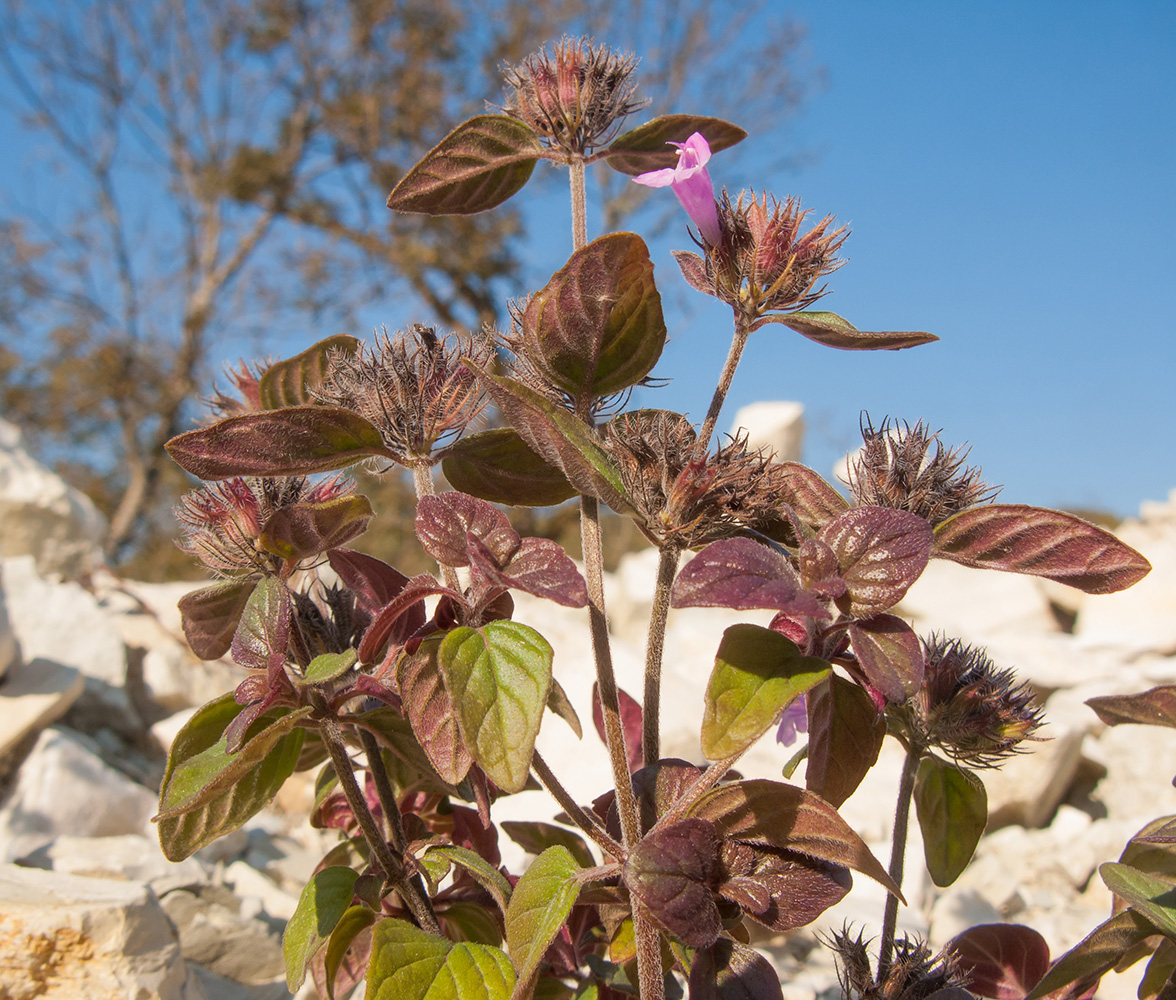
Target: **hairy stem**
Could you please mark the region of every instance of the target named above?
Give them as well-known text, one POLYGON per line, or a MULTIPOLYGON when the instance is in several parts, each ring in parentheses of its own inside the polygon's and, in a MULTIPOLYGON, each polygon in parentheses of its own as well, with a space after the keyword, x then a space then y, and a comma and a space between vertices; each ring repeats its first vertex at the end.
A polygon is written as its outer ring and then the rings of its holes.
MULTIPOLYGON (((901 888, 904 868, 904 861, 915 778, 921 754, 916 748, 908 747, 900 780, 895 816, 889 873, 895 884, 901 888)), ((890 965, 895 938, 899 900, 895 895, 888 895, 885 906, 883 926, 879 948, 878 976, 881 981, 890 965)))
POLYGON ((586 213, 585 164, 583 158, 575 157, 569 165, 570 173, 573 247, 576 251, 587 244, 586 213))
MULTIPOLYGON (((431 466, 426 462, 417 462, 412 465, 414 487, 418 501, 425 496, 436 496, 436 489, 432 477, 431 466)), ((439 563, 439 567, 445 584, 448 588, 460 594, 462 590, 455 568, 439 563)))
POLYGON ((648 636, 643 707, 642 743, 643 761, 646 766, 656 763, 660 758, 660 703, 661 673, 665 637, 670 601, 670 591, 680 558, 680 549, 675 545, 665 545, 660 550, 658 568, 648 636))
POLYGON ((397 800, 386 770, 377 740, 371 732, 361 727, 356 727, 360 737, 366 759, 374 780, 380 805, 384 815, 389 834, 389 839, 394 850, 403 853, 406 847, 406 843, 397 800))
POLYGON ((337 722, 330 716, 319 722, 319 734, 328 751, 341 787, 375 860, 385 879, 395 887, 421 928, 433 934, 440 935, 440 927, 428 899, 414 887, 406 876, 403 866, 392 853, 367 804, 365 796, 359 786, 337 722))
POLYGON ((734 332, 730 348, 701 430, 698 439, 700 447, 705 450, 708 446, 720 413, 731 385, 743 351, 750 333, 748 322, 741 314, 736 313, 734 332))
POLYGON ((618 860, 623 860, 626 854, 624 848, 613 839, 596 819, 576 802, 553 773, 540 753, 536 750, 532 759, 532 767, 539 780, 577 826, 599 846, 605 853, 618 860))

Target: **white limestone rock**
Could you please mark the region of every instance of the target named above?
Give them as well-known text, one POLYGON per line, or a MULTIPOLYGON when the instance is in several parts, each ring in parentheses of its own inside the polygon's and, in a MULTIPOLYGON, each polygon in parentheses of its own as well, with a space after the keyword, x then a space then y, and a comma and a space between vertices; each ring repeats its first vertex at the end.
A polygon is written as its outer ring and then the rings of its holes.
POLYGON ((117 879, 137 882, 152 883, 158 880, 179 878, 191 882, 199 882, 207 877, 208 869, 193 857, 174 864, 163 855, 157 840, 138 833, 93 837, 62 835, 21 860, 28 866, 50 869, 56 872, 94 878, 117 879))
POLYGON ((802 451, 804 428, 804 407, 802 403, 790 401, 766 401, 745 405, 736 412, 731 429, 732 436, 745 429, 750 448, 755 449, 763 447, 773 454, 776 462, 799 461, 802 451))
POLYGON ((38 659, 14 667, 4 678, 0 688, 0 758, 5 755, 27 737, 47 727, 63 715, 83 691, 83 677, 77 670, 48 660, 38 659))
POLYGON ((102 563, 102 541, 107 523, 91 500, 30 456, 25 449, 19 427, 0 419, 0 552, 4 557, 31 555, 40 572, 71 577, 83 575, 102 563))

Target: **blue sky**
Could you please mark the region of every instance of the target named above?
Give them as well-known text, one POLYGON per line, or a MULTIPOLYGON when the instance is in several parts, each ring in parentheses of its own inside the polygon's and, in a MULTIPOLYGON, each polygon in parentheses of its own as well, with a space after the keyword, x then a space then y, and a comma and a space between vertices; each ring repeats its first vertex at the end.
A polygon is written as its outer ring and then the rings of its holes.
MULTIPOLYGON (((797 195, 819 215, 834 213, 854 229, 843 251, 851 261, 831 278, 832 293, 821 303, 864 329, 924 329, 940 335, 942 342, 904 352, 847 353, 819 347, 776 325, 755 333, 733 389, 730 408, 758 399, 798 399, 807 406, 806 462, 824 474, 857 437, 858 413, 929 422, 949 444, 972 443, 971 461, 1004 488, 1003 501, 1134 513, 1142 499, 1163 499, 1176 483, 1176 250, 1176 3, 891 3, 806 1, 780 7, 806 24, 809 57, 827 71, 827 85, 809 100, 786 134, 797 150, 816 154, 808 165, 777 178, 755 175, 755 123, 738 163, 718 153, 709 165, 716 184, 749 185, 797 195)), ((636 402, 688 411, 700 420, 729 340, 729 311, 694 292, 691 301, 667 286, 678 280, 669 249, 689 245, 677 236, 652 245, 674 338, 655 372, 675 379, 665 391, 643 393, 636 402)))

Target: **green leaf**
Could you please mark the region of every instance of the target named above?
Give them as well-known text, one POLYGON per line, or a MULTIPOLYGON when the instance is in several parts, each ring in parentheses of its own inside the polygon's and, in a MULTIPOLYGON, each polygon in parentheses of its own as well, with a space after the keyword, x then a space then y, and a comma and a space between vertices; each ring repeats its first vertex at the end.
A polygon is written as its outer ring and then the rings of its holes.
POLYGON ((296 683, 302 686, 325 683, 338 677, 347 672, 357 661, 357 654, 353 648, 340 653, 325 653, 315 657, 307 667, 304 674, 301 678, 295 678, 296 683))
POLYGON ((1176 942, 1176 888, 1169 882, 1120 863, 1108 862, 1099 866, 1099 874, 1110 890, 1122 898, 1160 931, 1176 942))
POLYGON ((833 674, 827 683, 816 686, 808 696, 810 730, 808 762, 806 768, 806 787, 837 808, 850 797, 876 762, 885 736, 886 724, 870 697, 859 685, 833 674))
POLYGON ((536 971, 548 947, 558 934, 571 911, 581 887, 574 879, 580 867, 568 849, 557 845, 547 849, 535 859, 516 885, 506 912, 505 926, 508 949, 517 971, 519 984, 527 984, 536 971))
POLYGON ((328 356, 332 351, 338 354, 354 354, 360 343, 354 336, 341 334, 324 339, 289 359, 275 363, 266 369, 260 379, 259 390, 262 409, 272 409, 311 404, 315 402, 311 392, 322 384, 328 365, 328 356))
POLYGON ((530 128, 517 120, 503 115, 480 115, 460 124, 423 157, 399 182, 388 197, 387 206, 394 211, 433 215, 456 215, 473 214, 491 209, 507 200, 525 185, 544 149, 530 128))
POLYGON ((512 890, 509 882, 500 872, 472 850, 454 845, 431 846, 424 857, 437 856, 468 871, 491 895, 501 910, 505 913, 512 895, 512 890))
POLYGON ((373 927, 371 958, 366 979, 368 1000, 507 1000, 515 983, 515 972, 508 957, 500 949, 480 944, 454 943, 421 930, 402 920, 387 918, 373 927))
POLYGON ((582 738, 582 726, 574 707, 561 684, 553 676, 551 688, 547 701, 547 708, 566 722, 578 738, 582 738))
POLYGON ((255 575, 240 580, 228 582, 197 590, 183 596, 178 602, 185 637, 196 656, 204 660, 218 659, 228 652, 242 614, 259 579, 255 575))
POLYGON ((1112 593, 1133 585, 1149 573, 1151 565, 1142 555, 1105 530, 1066 513, 1023 505, 988 504, 970 508, 943 521, 935 528, 932 554, 970 567, 995 569, 1044 577, 1092 594, 1112 593))
POLYGON ((272 799, 298 762, 304 735, 295 725, 312 712, 310 707, 292 712, 267 725, 264 718, 254 725, 237 754, 227 755, 224 730, 242 709, 229 694, 201 708, 178 734, 172 747, 161 789, 159 834, 162 851, 169 860, 182 861, 200 848, 241 826, 272 799))
POLYGON ((545 287, 532 296, 523 315, 521 335, 529 357, 548 380, 574 400, 588 401, 634 386, 652 370, 664 347, 666 332, 660 296, 653 281, 653 266, 645 242, 634 233, 613 233, 600 238, 574 252, 566 265, 554 274, 545 287))
POLYGON ((553 845, 561 845, 568 849, 580 867, 585 868, 593 867, 596 863, 585 841, 575 832, 555 825, 536 821, 514 821, 506 820, 499 824, 502 830, 516 843, 530 854, 538 855, 553 845))
POLYGON ((349 867, 333 866, 316 872, 304 887, 295 910, 287 923, 282 940, 287 985, 291 992, 296 992, 304 981, 309 961, 328 940, 351 903, 358 873, 349 867))
POLYGON ((497 428, 464 437, 451 446, 442 462, 442 471, 453 488, 490 502, 524 506, 545 506, 559 504, 577 495, 577 490, 569 482, 561 470, 540 458, 512 428, 497 428))
POLYGON ((934 884, 941 888, 951 885, 968 865, 986 826, 988 814, 986 789, 981 780, 968 771, 929 755, 920 760, 914 790, 914 798, 918 819, 923 836, 926 864, 934 884))
POLYGON ((439 777, 454 787, 466 777, 473 760, 468 746, 463 740, 459 728, 454 701, 445 683, 439 658, 442 640, 441 636, 430 636, 422 641, 415 652, 401 656, 395 669, 404 712, 420 745, 439 777))
POLYGON ((534 745, 551 685, 552 649, 543 637, 532 628, 512 621, 496 621, 476 629, 463 626, 446 633, 436 656, 447 688, 451 695, 464 742, 490 779, 510 794, 521 790, 527 782, 534 745))
POLYGON ((747 132, 733 124, 714 117, 683 114, 672 114, 658 117, 617 137, 603 153, 609 165, 618 171, 632 176, 652 170, 677 166, 678 150, 668 143, 683 142, 695 132, 702 133, 713 153, 730 147, 746 138, 747 132))
POLYGON ((1098 984, 1101 976, 1113 969, 1125 953, 1157 932, 1148 922, 1136 913, 1126 910, 1114 916, 1097 927, 1077 945, 1056 961, 1047 973, 1033 988, 1024 1000, 1038 1000, 1066 988, 1065 997, 1079 997, 1098 984))
POLYGON ((859 330, 842 317, 832 312, 820 311, 808 311, 783 314, 773 314, 762 318, 756 326, 771 322, 785 325, 807 338, 823 345, 844 350, 898 350, 921 345, 939 340, 937 336, 922 331, 896 332, 871 332, 859 330))
POLYGON ((465 363, 476 371, 491 397, 530 448, 552 466, 559 468, 576 490, 602 500, 620 514, 631 511, 619 472, 592 429, 567 410, 552 403, 536 391, 514 380, 490 374, 477 368, 467 359, 465 363))
POLYGON ((341 469, 369 457, 396 458, 384 445, 378 430, 360 415, 344 409, 324 406, 299 406, 276 410, 247 413, 229 417, 210 426, 187 432, 171 439, 166 446, 168 453, 184 470, 204 480, 215 480, 238 476, 307 475, 341 469))
POLYGON ((341 546, 364 532, 374 514, 370 502, 364 496, 344 496, 324 502, 295 504, 276 511, 264 524, 259 541, 260 547, 292 563, 297 562, 341 546))
POLYGON ((1176 947, 1170 940, 1164 940, 1152 956, 1140 981, 1138 992, 1139 1000, 1150 1000, 1158 995, 1176 971, 1176 947))
POLYGON ((346 910, 332 931, 328 940, 324 960, 324 972, 329 997, 333 1000, 335 983, 340 968, 349 949, 359 936, 376 922, 377 914, 365 905, 355 905, 346 910))
POLYGON ((761 737, 790 703, 830 674, 831 666, 820 658, 804 656, 796 645, 778 632, 752 624, 741 624, 730 627, 724 632, 707 689, 701 735, 702 752, 708 760, 720 760, 740 752, 761 737))

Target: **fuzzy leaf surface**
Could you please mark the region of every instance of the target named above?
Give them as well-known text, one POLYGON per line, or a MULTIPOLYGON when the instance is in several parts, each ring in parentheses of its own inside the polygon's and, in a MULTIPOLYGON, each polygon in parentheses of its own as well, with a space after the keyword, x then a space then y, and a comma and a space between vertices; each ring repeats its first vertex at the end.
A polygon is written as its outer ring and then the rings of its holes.
POLYGON ((783 1000, 779 975, 768 960, 753 948, 727 939, 720 939, 710 948, 697 951, 690 968, 689 993, 691 1000, 783 1000))
POLYGON ((462 626, 447 633, 438 648, 437 661, 452 699, 463 740, 479 765, 499 787, 510 793, 520 791, 526 783, 536 738, 551 685, 552 648, 544 638, 532 628, 512 621, 495 621, 476 629, 462 626))
POLYGON ((360 342, 353 336, 341 334, 324 339, 291 358, 269 366, 261 376, 259 384, 260 399, 262 408, 268 410, 301 405, 312 405, 315 401, 310 392, 322 385, 328 366, 328 357, 333 351, 337 354, 355 354, 360 342))
POLYGON ((764 316, 760 323, 773 322, 785 325, 809 339, 826 346, 844 350, 898 350, 918 346, 939 340, 937 336, 922 331, 888 332, 872 332, 859 330, 841 316, 828 311, 808 311, 764 316))
POLYGON ((705 261, 701 256, 695 253, 684 251, 671 251, 678 264, 684 280, 694 289, 703 293, 713 295, 714 291, 713 283, 708 276, 705 261))
POLYGON ((332 548, 327 554, 329 563, 347 589, 353 593, 359 606, 373 616, 392 601, 404 588, 408 582, 408 578, 383 561, 367 554, 344 548, 332 548))
POLYGON ((704 948, 714 944, 722 930, 722 922, 714 892, 721 878, 720 841, 714 825, 703 819, 689 818, 651 832, 632 848, 623 870, 623 881, 633 895, 658 923, 689 947, 704 948))
POLYGON ((830 675, 831 665, 817 657, 806 657, 792 641, 775 631, 752 624, 739 624, 725 629, 705 695, 705 708, 701 732, 701 749, 708 760, 717 761, 740 752, 762 736, 791 702, 830 675))
POLYGON ((183 596, 178 602, 185 637, 194 654, 202 660, 219 659, 229 651, 241 617, 259 578, 252 576, 243 579, 219 584, 191 592, 183 596))
POLYGON ((547 701, 547 707, 551 712, 565 721, 575 734, 578 739, 582 739, 582 727, 578 715, 565 690, 559 682, 553 676, 551 689, 547 701))
POLYGON ((820 684, 811 691, 808 697, 810 739, 806 777, 806 787, 837 808, 850 797, 876 762, 885 736, 886 724, 870 697, 860 686, 833 674, 827 683, 820 684))
POLYGON ((520 984, 527 983, 537 971, 547 949, 563 927, 579 894, 580 884, 574 878, 581 868, 566 847, 555 845, 544 850, 531 864, 516 885, 505 914, 506 941, 520 984))
POLYGON ((574 399, 585 400, 609 395, 636 384, 650 372, 664 348, 666 332, 660 297, 653 280, 653 265, 645 242, 634 233, 615 233, 603 236, 574 252, 570 259, 529 302, 522 319, 522 335, 530 356, 548 379, 574 399))
POLYGON ((428 849, 426 856, 439 856, 469 872, 490 894, 503 913, 507 912, 512 893, 510 882, 497 869, 475 852, 467 848, 453 845, 442 845, 428 849))
POLYGON ((560 468, 547 462, 532 450, 513 428, 496 428, 463 437, 450 447, 442 463, 442 470, 446 478, 455 489, 487 501, 522 506, 546 506, 559 504, 577 495, 577 490, 569 482, 560 468))
POLYGON ((941 888, 952 885, 970 862, 988 819, 987 795, 983 782, 970 772, 928 754, 920 761, 914 788, 914 798, 919 825, 923 835, 926 864, 934 884, 941 888))
POLYGON ((503 831, 517 844, 530 854, 539 855, 552 846, 561 846, 568 850, 580 868, 592 868, 596 863, 588 846, 580 835, 566 828, 538 821, 518 821, 504 820, 500 825, 503 831))
POLYGON ((1048 996, 1055 997, 1059 1000, 1070 1000, 1080 997, 1098 984, 1102 976, 1114 968, 1124 954, 1157 931, 1142 917, 1129 910, 1120 913, 1103 922, 1073 948, 1060 957, 1024 1000, 1036 1000, 1048 996))
MULTIPOLYGON (((329 938, 323 957, 323 977, 329 999, 333 1000, 338 977, 348 952, 362 935, 369 938, 370 947, 370 935, 365 935, 377 918, 377 914, 366 905, 356 905, 347 909, 337 923, 329 938)), ((354 982, 358 982, 362 975, 362 971, 354 978, 354 982)), ((364 965, 366 965, 366 949, 364 955, 364 965)))
POLYGON ((902 900, 899 889, 856 832, 844 821, 833 807, 817 796, 797 787, 764 779, 750 779, 721 785, 706 793, 687 810, 687 815, 708 820, 714 824, 721 838, 732 838, 799 853, 854 869, 872 878, 902 900))
POLYGON ((467 215, 489 210, 506 201, 526 184, 544 150, 538 139, 527 125, 505 115, 479 115, 460 124, 423 157, 397 184, 389 196, 387 206, 394 211, 430 215, 467 215))
POLYGON ((936 526, 933 554, 970 567, 995 569, 1039 576, 1072 586, 1086 593, 1101 594, 1122 590, 1141 580, 1152 568, 1142 555, 1105 530, 1067 513, 1022 505, 988 504, 964 510, 936 526))
POLYGON ((920 640, 909 624, 894 615, 879 614, 856 622, 849 626, 848 632, 856 658, 869 683, 891 702, 903 702, 919 690, 924 675, 925 659, 920 640))
POLYGON ((500 949, 480 944, 454 943, 419 929, 400 919, 385 919, 376 924, 372 932, 372 952, 366 980, 368 997, 372 1000, 508 1000, 516 978, 510 961, 500 949))
POLYGON ((430 636, 422 641, 416 651, 403 655, 397 663, 397 679, 404 712, 418 741, 440 778, 451 785, 457 785, 466 777, 474 758, 461 736, 454 704, 444 681, 439 659, 442 637, 430 636))
POLYGON ((575 608, 584 607, 588 600, 586 584, 573 561, 558 543, 550 539, 529 537, 522 540, 518 548, 504 565, 491 558, 485 547, 475 541, 469 547, 471 564, 478 579, 506 588, 518 590, 552 601, 562 606, 575 608))
POLYGON ((285 664, 290 631, 291 603, 289 592, 282 580, 268 576, 259 582, 248 599, 231 646, 232 657, 236 663, 249 669, 266 672, 269 676, 285 664))
POLYGON ((538 393, 516 381, 478 370, 468 359, 464 362, 477 373, 487 391, 528 446, 549 464, 559 469, 578 491, 602 500, 619 513, 627 513, 630 509, 618 471, 591 428, 568 411, 552 403, 538 393))
POLYGON ((399 645, 405 642, 425 624, 424 599, 439 594, 456 596, 427 573, 409 580, 396 596, 377 612, 364 634, 358 649, 360 663, 374 663, 382 658, 390 643, 399 645))
POLYGON ((297 682, 301 685, 322 684, 341 676, 354 666, 357 661, 357 656, 355 650, 348 650, 341 653, 325 653, 315 657, 307 667, 304 674, 297 682))
POLYGON ((672 114, 657 117, 617 137, 604 152, 607 162, 613 169, 631 176, 653 170, 677 166, 679 151, 668 143, 683 142, 696 132, 702 134, 713 153, 730 147, 746 138, 748 132, 731 123, 714 117, 683 114, 672 114))
POLYGON ((416 533, 426 551, 441 564, 456 567, 469 566, 470 558, 467 535, 473 535, 488 549, 496 561, 506 563, 519 547, 521 539, 504 514, 485 501, 457 492, 448 492, 433 496, 424 496, 419 499, 415 523, 416 533))
POLYGON ((932 537, 931 528, 924 519, 908 512, 873 506, 862 506, 847 511, 825 525, 818 536, 836 553, 847 593, 836 601, 841 610, 856 617, 866 617, 886 611, 898 603, 925 568, 930 556, 932 537))
POLYGON ((238 476, 308 475, 341 469, 369 457, 393 457, 384 446, 378 430, 361 416, 346 409, 323 406, 298 406, 228 417, 210 426, 190 431, 171 439, 165 446, 172 459, 186 471, 204 480, 215 480, 238 476))
POLYGON ((1101 721, 1108 725, 1141 724, 1164 726, 1176 728, 1176 685, 1163 685, 1138 694, 1094 697, 1086 702, 1096 713, 1101 721))
POLYGON ((830 615, 817 599, 801 589, 800 580, 784 555, 748 538, 734 538, 711 543, 683 568, 671 588, 671 607, 725 607, 739 610, 772 609, 791 614, 826 618, 830 615))
POLYGON ((778 468, 778 481, 780 488, 780 500, 789 505, 803 522, 813 528, 818 529, 850 508, 847 502, 832 486, 813 470, 799 463, 783 461, 778 468))
POLYGON ((282 947, 285 964, 287 986, 292 993, 297 992, 305 978, 308 964, 313 955, 326 943, 351 903, 358 873, 349 867, 331 866, 314 873, 302 891, 296 908, 289 920, 282 937, 282 947))
MULTIPOLYGON (((642 738, 643 712, 640 703, 622 689, 618 688, 618 698, 622 728, 628 764, 631 773, 638 771, 643 765, 641 744, 642 738)), ((594 681, 592 691, 592 714, 594 726, 602 743, 607 744, 605 724, 598 683, 594 681)))
POLYGON ((259 541, 263 549, 293 563, 314 556, 345 544, 365 531, 374 514, 370 502, 364 496, 347 496, 324 502, 296 504, 275 512, 264 525, 259 541))
POLYGON ((1112 862, 1107 862, 1099 866, 1099 873, 1108 888, 1144 917, 1159 930, 1176 942, 1176 889, 1171 882, 1161 879, 1124 864, 1112 862))
POLYGON ((1040 933, 1025 925, 997 923, 973 926, 951 940, 946 948, 959 956, 961 967, 967 971, 967 987, 976 993, 992 1000, 1021 1000, 1049 969, 1050 953, 1048 945, 1040 933))
POLYGON ((444 782, 436 772, 428 755, 421 746, 409 721, 402 713, 393 707, 384 705, 364 712, 355 718, 356 723, 373 734, 384 750, 406 766, 416 782, 425 781, 429 787, 436 786, 435 790, 442 794, 457 795, 456 790, 452 784, 444 782))

